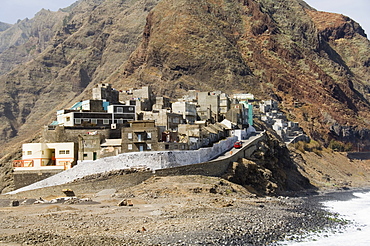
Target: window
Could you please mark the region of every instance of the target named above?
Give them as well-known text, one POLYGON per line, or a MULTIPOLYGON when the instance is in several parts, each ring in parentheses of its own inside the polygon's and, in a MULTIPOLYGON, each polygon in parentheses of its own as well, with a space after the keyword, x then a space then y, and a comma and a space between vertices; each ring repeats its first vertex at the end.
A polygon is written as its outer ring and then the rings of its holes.
POLYGON ((81 119, 75 119, 75 124, 81 124, 81 119))
POLYGON ((129 111, 134 111, 134 107, 129 107, 129 109, 128 107, 129 111))
POLYGON ((147 149, 149 150, 153 149, 152 148, 151 144, 147 144, 147 149))
POLYGON ((91 119, 91 124, 97 124, 97 119, 91 119))
POLYGON ((123 113, 123 108, 121 107, 117 107, 117 113, 123 113))
POLYGON ((152 133, 148 132, 147 135, 147 139, 151 139, 152 137, 152 133))
POLYGON ((123 119, 117 119, 117 124, 123 124, 123 119))
POLYGON ((109 124, 109 119, 103 119, 103 124, 109 124))
POLYGON ((89 155, 86 153, 84 153, 83 156, 86 157, 89 155))
POLYGON ((132 139, 132 133, 128 133, 128 139, 132 139))
POLYGON ((66 121, 68 122, 72 119, 70 117, 66 117, 66 121))
POLYGON ((174 118, 173 121, 173 123, 179 123, 179 118, 174 118))
POLYGON ((84 122, 89 122, 89 119, 83 119, 84 122))
POLYGON ((70 154, 70 150, 59 150, 59 154, 62 154, 60 155, 65 154, 70 154))
POLYGON ((132 144, 128 144, 128 150, 132 150, 132 144))
POLYGON ((165 146, 165 149, 169 149, 169 145, 167 143, 165 146))
POLYGON ((44 155, 44 151, 42 149, 41 153, 42 151, 42 155, 44 155))
POLYGON ((32 151, 27 151, 27 155, 32 155, 32 151))

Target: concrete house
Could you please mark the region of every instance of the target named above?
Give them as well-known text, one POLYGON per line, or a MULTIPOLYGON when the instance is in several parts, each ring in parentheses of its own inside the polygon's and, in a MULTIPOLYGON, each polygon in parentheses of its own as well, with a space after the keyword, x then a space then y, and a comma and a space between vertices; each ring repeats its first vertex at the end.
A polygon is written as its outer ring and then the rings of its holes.
POLYGON ((170 99, 166 97, 156 97, 155 99, 155 103, 152 108, 154 109, 152 110, 165 109, 170 109, 171 107, 170 99))
MULTIPOLYGON (((129 121, 136 119, 135 108, 134 106, 126 105, 107 105, 107 111, 89 111, 69 109, 65 110, 61 110, 57 111, 57 122, 53 125, 60 125, 68 127, 111 127, 112 124, 121 125, 129 121)), ((100 101, 101 105, 103 104, 103 101, 100 101)))
POLYGON ((101 146, 100 153, 100 157, 102 158, 111 156, 115 156, 122 153, 122 139, 105 139, 103 143, 99 146, 101 146))
POLYGON ((176 102, 172 104, 172 112, 179 114, 181 114, 183 118, 187 124, 193 124, 197 119, 197 111, 196 106, 194 103, 186 102, 176 102))
POLYGON ((213 122, 218 122, 219 118, 220 108, 220 95, 216 92, 198 92, 198 102, 199 108, 197 108, 198 114, 201 118, 201 120, 213 120, 213 122), (203 112, 208 112, 206 113, 203 112))
POLYGON ((226 117, 225 118, 230 121, 242 128, 243 125, 247 124, 247 120, 246 120, 248 116, 247 116, 244 104, 238 103, 236 100, 235 102, 231 104, 230 110, 226 113, 226 117))
POLYGON ((79 161, 92 160, 96 160, 100 158, 100 155, 101 143, 105 137, 96 131, 93 131, 86 134, 79 135, 78 138, 79 139, 78 144, 78 159, 79 161))
POLYGON ((229 111, 231 103, 231 101, 228 95, 224 93, 221 93, 220 96, 220 114, 224 115, 229 111))
POLYGON ((118 91, 113 88, 112 88, 110 84, 102 83, 98 84, 92 89, 92 94, 93 100, 103 100, 112 103, 112 104, 119 103, 119 91, 118 91))
POLYGON ((130 127, 122 128, 122 152, 130 152, 147 151, 158 150, 158 143, 159 139, 158 134, 158 129, 155 125, 155 121, 151 120, 139 120, 130 122, 130 127))
POLYGON ((169 110, 165 109, 158 109, 160 110, 146 111, 142 111, 138 117, 139 120, 151 120, 155 121, 155 125, 160 128, 161 132, 168 130, 173 131, 177 131, 178 127, 178 125, 183 123, 183 118, 181 114, 173 113, 169 110))
POLYGON ((15 171, 28 170, 65 170, 70 168, 76 163, 77 155, 77 148, 73 142, 66 142, 64 143, 31 143, 23 144, 22 149, 22 160, 17 160, 13 161, 13 166, 15 169, 15 171))
POLYGON ((206 122, 198 122, 200 121, 196 122, 192 125, 186 124, 179 125, 179 129, 178 131, 180 136, 184 136, 181 141, 188 144, 188 148, 192 150, 198 149, 202 147, 207 146, 211 144, 211 139, 216 139, 217 137, 217 131, 212 128, 210 131, 205 128, 206 126, 206 122))

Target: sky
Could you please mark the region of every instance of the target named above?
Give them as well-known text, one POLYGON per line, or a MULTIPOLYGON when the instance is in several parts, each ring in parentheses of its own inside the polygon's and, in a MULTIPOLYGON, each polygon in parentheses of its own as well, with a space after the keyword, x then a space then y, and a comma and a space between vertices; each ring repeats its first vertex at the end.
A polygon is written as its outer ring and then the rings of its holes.
POLYGON ((42 8, 51 10, 56 12, 60 8, 67 7, 78 0, 0 0, 0 21, 7 23, 12 24, 16 23, 19 19, 22 20, 26 18, 32 19, 35 14, 41 10, 42 8))
MULTIPOLYGON (((51 11, 56 11, 60 8, 67 7, 78 0, 0 0, 0 21, 11 24, 16 23, 18 19, 33 18, 36 13, 43 8, 53 10, 51 11)), ((370 0, 305 0, 308 4, 318 10, 323 11, 343 14, 353 19, 362 26, 369 38, 370 38, 370 14, 370 0)))

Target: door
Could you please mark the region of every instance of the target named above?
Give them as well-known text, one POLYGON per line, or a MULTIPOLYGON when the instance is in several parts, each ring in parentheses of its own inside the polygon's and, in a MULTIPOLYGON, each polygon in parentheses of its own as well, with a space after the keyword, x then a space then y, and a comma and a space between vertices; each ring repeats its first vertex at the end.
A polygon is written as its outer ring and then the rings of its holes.
POLYGON ((96 160, 97 158, 97 152, 93 152, 93 160, 96 160))
POLYGON ((142 152, 144 151, 144 146, 142 145, 139 146, 139 151, 142 152))

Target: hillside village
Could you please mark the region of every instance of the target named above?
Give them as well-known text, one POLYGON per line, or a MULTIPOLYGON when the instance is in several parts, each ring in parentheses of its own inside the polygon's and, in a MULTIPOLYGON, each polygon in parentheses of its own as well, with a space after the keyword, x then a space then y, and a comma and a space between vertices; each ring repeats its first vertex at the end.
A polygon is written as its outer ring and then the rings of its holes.
POLYGON ((35 170, 52 170, 57 172, 68 169, 81 162, 94 160, 130 152, 192 150, 208 147, 221 140, 231 136, 237 136, 239 140, 245 139, 255 131, 253 124, 253 116, 258 115, 278 133, 285 142, 289 143, 299 136, 305 136, 296 123, 288 122, 283 114, 279 112, 277 102, 271 100, 258 102, 252 94, 235 94, 230 96, 220 91, 206 92, 189 91, 186 95, 172 103, 169 98, 156 96, 149 87, 119 91, 112 88, 110 84, 98 84, 92 90, 92 99, 75 103, 70 109, 58 110, 56 120, 44 128, 43 135, 44 142, 23 144, 22 160, 12 162, 16 172, 25 172, 35 170))

